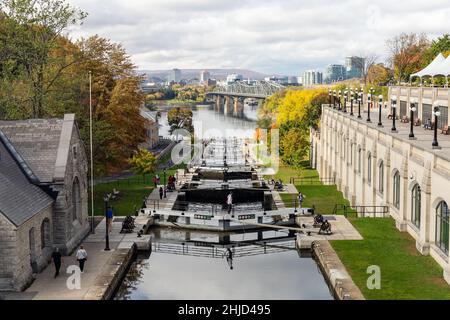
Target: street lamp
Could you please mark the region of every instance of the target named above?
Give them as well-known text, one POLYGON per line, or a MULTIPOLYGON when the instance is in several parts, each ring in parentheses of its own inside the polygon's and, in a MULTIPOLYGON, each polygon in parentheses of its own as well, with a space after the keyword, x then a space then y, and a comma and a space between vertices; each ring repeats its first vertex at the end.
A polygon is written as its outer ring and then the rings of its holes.
MULTIPOLYGON (((370 93, 369 92, 367 96, 368 106, 368 112, 367 119, 366 121, 370 123, 371 122, 370 115, 370 109, 372 94, 370 93)), ((368 91, 371 92, 371 91, 372 90, 368 91)))
POLYGON ((333 90, 333 109, 336 109, 336 90, 333 90))
POLYGON ((346 88, 346 90, 344 92, 344 105, 343 112, 345 113, 347 112, 347 108, 348 94, 348 88, 346 88))
POLYGON ((350 95, 350 115, 352 116, 354 115, 353 110, 354 94, 353 88, 351 88, 350 95))
POLYGON ((362 89, 358 94, 358 114, 357 118, 360 119, 362 119, 361 112, 361 105, 363 100, 363 96, 362 89))
POLYGON ((105 204, 106 231, 106 236, 105 240, 106 242, 104 251, 110 251, 109 242, 109 219, 113 217, 110 216, 112 215, 112 211, 109 207, 109 202, 110 196, 107 194, 105 194, 103 199, 105 204))
POLYGON ((378 127, 383 127, 382 120, 382 112, 383 96, 381 95, 379 95, 379 102, 378 100, 379 104, 379 116, 378 127))
POLYGON ((338 110, 342 110, 341 105, 341 90, 339 90, 338 93, 338 110))
POLYGON ((166 198, 166 169, 165 167, 163 171, 164 183, 164 198, 166 198))
POLYGON ((396 121, 396 97, 394 97, 393 96, 391 105, 392 109, 392 113, 393 125, 391 129, 391 132, 397 132, 395 121, 396 121))
POLYGON ((329 105, 331 108, 332 102, 332 91, 330 88, 329 93, 329 103, 330 101, 329 105))
POLYGON ((416 139, 413 131, 414 125, 414 113, 415 113, 417 109, 415 106, 416 102, 415 99, 411 99, 410 108, 410 131, 409 138, 410 140, 414 140, 416 139))
POLYGON ((432 145, 433 149, 440 149, 440 147, 437 140, 437 133, 438 121, 438 117, 441 115, 440 110, 439 102, 437 101, 435 101, 433 105, 434 107, 434 109, 433 114, 435 118, 434 121, 434 136, 432 145))

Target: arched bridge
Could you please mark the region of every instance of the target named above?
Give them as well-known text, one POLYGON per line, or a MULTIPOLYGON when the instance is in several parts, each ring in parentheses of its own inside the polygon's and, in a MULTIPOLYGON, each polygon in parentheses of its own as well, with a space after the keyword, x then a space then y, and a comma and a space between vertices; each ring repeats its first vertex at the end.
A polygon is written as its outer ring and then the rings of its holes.
POLYGON ((244 81, 240 81, 224 86, 216 86, 213 91, 207 93, 207 95, 214 96, 230 96, 246 98, 251 98, 264 99, 270 96, 279 91, 282 91, 285 87, 277 83, 269 81, 257 81, 253 84, 249 84, 244 81))

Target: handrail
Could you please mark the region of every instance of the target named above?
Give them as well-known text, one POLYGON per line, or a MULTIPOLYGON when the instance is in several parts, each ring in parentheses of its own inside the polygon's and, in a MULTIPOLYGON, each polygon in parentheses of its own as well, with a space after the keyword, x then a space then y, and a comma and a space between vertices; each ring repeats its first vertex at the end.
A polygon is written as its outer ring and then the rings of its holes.
POLYGON ((358 205, 354 206, 342 204, 336 204, 333 211, 334 215, 341 213, 346 217, 348 217, 349 213, 355 213, 357 217, 371 217, 375 218, 380 216, 384 218, 389 217, 389 206, 366 206, 358 205))
POLYGON ((335 178, 331 177, 322 178, 314 177, 308 177, 304 178, 298 177, 291 177, 290 179, 290 183, 296 185, 312 185, 331 184, 331 185, 335 184, 335 178))

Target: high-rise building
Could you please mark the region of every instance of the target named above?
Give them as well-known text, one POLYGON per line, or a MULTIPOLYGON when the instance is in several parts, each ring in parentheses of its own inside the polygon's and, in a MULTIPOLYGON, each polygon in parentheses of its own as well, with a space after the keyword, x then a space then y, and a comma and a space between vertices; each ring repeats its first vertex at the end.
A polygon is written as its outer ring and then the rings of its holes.
POLYGON ((240 74, 230 74, 229 76, 228 74, 226 81, 228 84, 231 83, 238 81, 242 81, 243 80, 243 76, 240 74))
POLYGON ((179 83, 181 80, 181 70, 177 69, 173 69, 169 74, 168 81, 169 82, 179 83))
POLYGON ((329 84, 334 82, 341 81, 346 79, 346 67, 343 65, 336 64, 332 64, 327 67, 327 68, 325 72, 325 78, 324 82, 329 84))
POLYGON ((203 83, 207 81, 211 78, 210 74, 207 70, 203 70, 200 74, 200 83, 203 83))
POLYGON ((346 77, 347 79, 356 78, 362 78, 364 69, 365 59, 361 57, 353 56, 349 56, 351 57, 346 57, 345 68, 346 66, 346 77))
POLYGON ((314 70, 308 70, 304 73, 303 78, 303 84, 304 86, 322 84, 323 82, 323 75, 321 72, 314 70))

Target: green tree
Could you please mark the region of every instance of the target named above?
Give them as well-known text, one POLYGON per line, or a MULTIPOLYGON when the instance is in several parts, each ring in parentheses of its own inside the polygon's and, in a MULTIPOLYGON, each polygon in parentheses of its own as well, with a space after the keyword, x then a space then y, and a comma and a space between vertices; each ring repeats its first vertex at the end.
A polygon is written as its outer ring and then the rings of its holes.
POLYGON ((1 27, 1 37, 5 46, 2 51, 2 61, 6 61, 6 67, 2 68, 1 78, 9 79, 14 75, 19 82, 25 80, 31 84, 24 93, 22 104, 27 102, 30 106, 31 116, 35 118, 43 117, 44 113, 44 101, 46 96, 65 69, 74 64, 77 60, 67 61, 65 56, 51 54, 62 34, 69 26, 81 22, 87 14, 67 4, 65 0, 1 0, 0 5, 0 12, 2 12, 1 27), (51 67, 53 72, 48 72, 51 67))
POLYGON ((433 40, 430 47, 425 54, 424 61, 424 67, 430 63, 431 63, 434 58, 440 53, 447 55, 450 51, 450 35, 448 34, 444 34, 444 35, 440 37, 435 40, 433 40))
POLYGON ((170 127, 170 133, 173 133, 177 129, 184 129, 193 134, 194 130, 193 123, 192 124, 193 115, 192 110, 188 108, 182 107, 177 107, 170 109, 167 116, 170 127))
POLYGON ((139 149, 137 153, 130 159, 129 160, 130 165, 132 165, 133 169, 133 171, 137 174, 141 174, 145 177, 146 174, 151 174, 155 172, 157 164, 157 159, 152 153, 145 149, 139 149))

